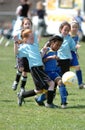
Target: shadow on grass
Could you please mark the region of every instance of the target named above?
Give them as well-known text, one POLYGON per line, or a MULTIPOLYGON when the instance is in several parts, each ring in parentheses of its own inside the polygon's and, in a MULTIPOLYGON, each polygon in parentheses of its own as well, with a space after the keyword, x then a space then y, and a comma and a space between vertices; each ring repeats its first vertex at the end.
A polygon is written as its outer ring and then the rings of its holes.
POLYGON ((0 102, 14 102, 14 100, 0 100, 0 102))
POLYGON ((85 105, 77 105, 75 106, 67 106, 67 109, 77 108, 80 109, 85 109, 85 105))
MULTIPOLYGON (((66 105, 68 106, 64 109, 78 109, 76 108, 81 109, 85 109, 85 105, 81 105, 77 104, 77 105, 72 106, 66 105)), ((16 102, 13 100, 0 100, 0 102, 7 102, 5 103, 9 102, 8 103, 12 102, 16 102)), ((35 101, 31 99, 29 100, 25 100, 25 104, 27 102, 33 102, 35 101)), ((57 107, 60 108, 61 110, 61 107, 57 107)))
MULTIPOLYGON (((0 102, 15 102, 15 100, 10 100, 4 99, 6 100, 0 100, 0 102)), ((30 100, 25 100, 25 102, 35 102, 33 100, 29 99, 30 100)))

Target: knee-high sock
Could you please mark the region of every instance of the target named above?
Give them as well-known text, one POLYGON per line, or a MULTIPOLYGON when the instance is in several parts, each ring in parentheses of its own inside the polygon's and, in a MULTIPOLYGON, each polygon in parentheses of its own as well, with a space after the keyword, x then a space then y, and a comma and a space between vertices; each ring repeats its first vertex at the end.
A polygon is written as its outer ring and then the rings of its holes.
POLYGON ((21 79, 21 83, 20 87, 22 88, 26 88, 25 87, 27 81, 27 77, 22 76, 21 79))
POLYGON ((52 104, 53 102, 54 95, 54 91, 48 91, 47 94, 47 102, 48 104, 52 104))
POLYGON ((46 94, 40 94, 42 95, 38 96, 37 101, 42 102, 46 100, 46 94))
POLYGON ((35 96, 36 94, 34 90, 33 88, 33 90, 25 91, 22 93, 22 96, 23 98, 35 96))
POLYGON ((76 73, 78 81, 78 85, 82 84, 82 71, 81 70, 77 70, 76 73))
POLYGON ((61 104, 66 104, 67 100, 67 94, 66 87, 62 84, 63 85, 59 86, 59 90, 61 98, 61 104))
POLYGON ((15 81, 17 81, 17 84, 20 80, 21 76, 22 72, 21 73, 18 69, 17 71, 15 81))

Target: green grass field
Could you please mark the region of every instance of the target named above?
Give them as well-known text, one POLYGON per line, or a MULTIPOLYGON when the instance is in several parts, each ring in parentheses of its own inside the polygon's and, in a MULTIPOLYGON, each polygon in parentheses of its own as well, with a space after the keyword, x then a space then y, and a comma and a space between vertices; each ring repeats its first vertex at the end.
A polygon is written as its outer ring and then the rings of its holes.
MULTIPOLYGON (((68 93, 69 91, 68 102, 68 107, 65 109, 58 108, 54 109, 47 108, 38 106, 35 101, 34 98, 35 97, 27 98, 25 104, 22 105, 22 107, 19 107, 17 103, 17 93, 19 90, 20 89, 18 85, 18 91, 13 91, 11 87, 16 73, 16 69, 14 69, 15 61, 15 59, 13 49, 13 43, 11 44, 7 47, 4 46, 4 43, 0 45, 0 130, 85 130, 85 89, 79 90, 77 86, 67 87, 68 93)), ((82 42, 81 45, 82 45, 79 51, 80 59, 79 57, 81 67, 83 72, 83 78, 85 82, 85 43, 82 42)), ((34 85, 31 77, 29 73, 28 75, 28 79, 26 87, 26 89, 29 89, 34 88, 34 85)), ((59 92, 57 89, 57 93, 54 103, 60 106, 60 97, 59 92)), ((43 39, 40 44, 40 47, 42 47, 45 40, 47 39, 43 39)))

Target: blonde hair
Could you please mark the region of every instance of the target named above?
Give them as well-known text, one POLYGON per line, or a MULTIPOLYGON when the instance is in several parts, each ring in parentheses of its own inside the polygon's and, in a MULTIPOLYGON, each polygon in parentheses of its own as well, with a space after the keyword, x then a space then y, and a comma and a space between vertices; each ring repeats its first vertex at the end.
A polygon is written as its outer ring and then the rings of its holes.
POLYGON ((40 1, 38 1, 36 5, 36 9, 40 10, 43 9, 43 3, 40 1))
POLYGON ((79 29, 79 24, 76 20, 72 20, 74 21, 71 21, 71 25, 77 24, 79 29))

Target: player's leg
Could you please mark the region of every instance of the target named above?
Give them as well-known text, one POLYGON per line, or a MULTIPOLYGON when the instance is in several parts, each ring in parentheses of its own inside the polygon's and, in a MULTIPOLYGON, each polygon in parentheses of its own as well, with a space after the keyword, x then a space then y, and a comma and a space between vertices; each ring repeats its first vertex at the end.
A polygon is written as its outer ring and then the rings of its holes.
POLYGON ((68 97, 67 92, 65 85, 63 84, 61 79, 60 79, 56 82, 58 82, 59 89, 61 100, 61 106, 62 108, 66 108, 67 102, 67 95, 68 97))
POLYGON ((78 80, 78 84, 80 89, 85 88, 85 84, 83 83, 82 70, 81 70, 79 65, 77 66, 75 66, 77 78, 78 80))
POLYGON ((22 73, 20 70, 17 70, 15 79, 12 85, 12 89, 15 90, 16 90, 20 80, 22 73))

